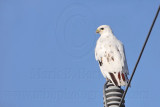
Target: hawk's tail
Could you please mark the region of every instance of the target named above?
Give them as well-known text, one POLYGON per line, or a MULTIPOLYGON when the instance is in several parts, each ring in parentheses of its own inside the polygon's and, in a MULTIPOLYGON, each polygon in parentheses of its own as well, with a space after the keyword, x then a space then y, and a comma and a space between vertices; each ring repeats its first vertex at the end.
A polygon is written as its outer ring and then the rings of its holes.
POLYGON ((117 72, 113 73, 109 72, 109 78, 107 79, 110 79, 113 84, 117 86, 127 86, 128 82, 128 79, 127 74, 121 72, 117 72))

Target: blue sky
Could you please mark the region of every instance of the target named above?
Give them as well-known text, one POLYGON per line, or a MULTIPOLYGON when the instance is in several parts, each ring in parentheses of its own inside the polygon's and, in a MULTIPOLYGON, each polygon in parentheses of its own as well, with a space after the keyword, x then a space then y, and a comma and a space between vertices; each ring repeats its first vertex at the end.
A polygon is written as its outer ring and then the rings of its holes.
MULTIPOLYGON (((125 46, 126 53, 130 74, 131 74, 139 54, 160 2, 159 0, 135 0, 132 2, 125 0, 121 1, 101 0, 97 1, 85 0, 78 1, 72 0, 11 0, 1 0, 0 3, 0 59, 0 106, 3 107, 73 107, 103 107, 103 94, 102 92, 105 81, 100 71, 98 64, 95 60, 94 55, 94 50, 96 42, 99 36, 95 33, 97 26, 104 24, 110 25, 116 37, 122 41, 125 46)), ((160 78, 159 66, 160 54, 160 35, 160 16, 159 16, 154 27, 147 45, 136 72, 126 97, 126 107, 145 107, 158 106, 160 98, 160 84, 159 86, 160 78)))

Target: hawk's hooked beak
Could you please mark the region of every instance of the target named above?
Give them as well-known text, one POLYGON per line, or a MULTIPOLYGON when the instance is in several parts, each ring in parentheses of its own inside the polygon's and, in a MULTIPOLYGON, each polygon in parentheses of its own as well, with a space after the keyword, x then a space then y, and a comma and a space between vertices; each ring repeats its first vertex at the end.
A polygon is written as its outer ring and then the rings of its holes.
POLYGON ((97 29, 96 32, 97 33, 101 32, 97 29))

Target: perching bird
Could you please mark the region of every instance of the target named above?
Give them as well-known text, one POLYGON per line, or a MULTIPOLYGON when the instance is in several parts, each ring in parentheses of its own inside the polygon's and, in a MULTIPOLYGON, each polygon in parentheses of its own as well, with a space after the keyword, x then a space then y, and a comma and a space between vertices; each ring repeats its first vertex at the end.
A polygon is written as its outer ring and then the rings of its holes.
POLYGON ((116 38, 112 32, 111 28, 107 25, 101 25, 101 26, 97 28, 96 33, 99 33, 100 35, 99 39, 97 41, 95 51, 95 57, 96 59, 99 63, 100 69, 103 75, 106 79, 111 81, 114 85, 119 86, 127 86, 128 83, 128 79, 127 75, 129 74, 127 63, 125 55, 125 51, 122 43, 116 38))

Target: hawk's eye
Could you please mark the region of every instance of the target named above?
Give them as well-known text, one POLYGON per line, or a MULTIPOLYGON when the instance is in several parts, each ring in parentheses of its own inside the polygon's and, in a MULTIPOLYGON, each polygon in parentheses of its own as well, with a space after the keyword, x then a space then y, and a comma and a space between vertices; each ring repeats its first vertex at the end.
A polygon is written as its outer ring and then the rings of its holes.
POLYGON ((101 30, 104 30, 104 28, 101 28, 101 30))

